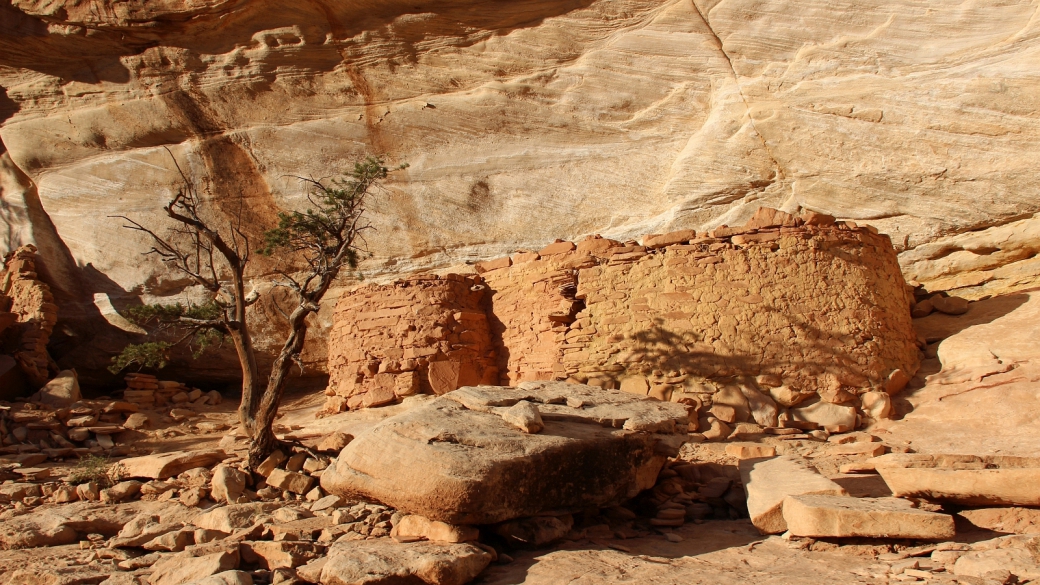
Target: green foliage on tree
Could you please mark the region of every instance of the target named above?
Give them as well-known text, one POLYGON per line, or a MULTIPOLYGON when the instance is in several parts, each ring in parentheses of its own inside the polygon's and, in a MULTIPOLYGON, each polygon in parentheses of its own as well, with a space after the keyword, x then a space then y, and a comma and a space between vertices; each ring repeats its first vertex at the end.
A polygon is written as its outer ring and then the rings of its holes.
POLYGON ((290 290, 293 306, 286 312, 272 296, 274 306, 287 320, 288 334, 261 387, 261 376, 247 317, 248 309, 260 298, 257 290, 246 293, 245 282, 252 244, 242 229, 241 217, 229 216, 224 210, 214 212, 181 170, 184 186, 163 209, 173 226, 162 234, 127 217, 125 227, 149 235, 154 246, 147 254, 155 254, 170 270, 185 276, 212 295, 212 301, 202 305, 145 305, 126 312, 129 319, 170 336, 175 332, 186 332, 184 336, 171 342, 166 339, 129 346, 113 360, 113 371, 134 364, 160 368, 168 362, 168 353, 174 345, 187 342, 198 352, 227 337, 237 352, 242 370, 242 396, 238 415, 251 440, 247 463, 252 470, 281 443, 271 430, 292 365, 302 365, 300 358, 308 331, 307 317, 319 310, 321 301, 343 268, 356 269, 360 258, 369 253, 362 234, 371 227, 364 218, 366 197, 379 188, 390 172, 408 167, 387 168, 381 158, 369 157, 355 165, 343 178, 329 182, 297 177, 309 186, 307 210, 279 212, 277 226, 264 232, 258 247, 261 254, 283 258, 283 269, 273 271, 282 277, 272 284, 290 290))
POLYGON ((180 330, 188 331, 175 341, 163 340, 129 344, 117 355, 113 357, 109 371, 115 374, 128 367, 164 369, 170 361, 170 351, 175 345, 188 344, 195 359, 199 358, 208 348, 220 345, 226 337, 218 324, 224 309, 215 301, 199 305, 190 303, 186 305, 178 302, 171 304, 150 304, 130 307, 123 313, 127 319, 143 327, 152 327, 157 330, 150 335, 170 336, 180 330))

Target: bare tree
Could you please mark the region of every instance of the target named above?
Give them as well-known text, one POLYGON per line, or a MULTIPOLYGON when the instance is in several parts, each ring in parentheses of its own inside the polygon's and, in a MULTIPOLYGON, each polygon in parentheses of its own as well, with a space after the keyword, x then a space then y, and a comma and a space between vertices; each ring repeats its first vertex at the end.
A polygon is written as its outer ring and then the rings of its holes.
POLYGON ((330 182, 296 177, 309 186, 308 200, 310 207, 305 211, 279 212, 278 226, 266 231, 258 252, 268 256, 279 253, 306 267, 299 271, 279 270, 280 280, 275 284, 290 290, 296 305, 286 314, 290 330, 262 389, 257 359, 246 319, 248 309, 259 299, 259 293, 245 291, 245 277, 252 247, 237 218, 222 229, 202 212, 203 202, 197 190, 177 166, 186 184, 163 209, 175 225, 165 235, 124 216, 125 227, 148 234, 154 244, 146 254, 155 254, 172 270, 181 273, 212 294, 211 302, 201 305, 147 305, 130 310, 127 315, 139 323, 155 323, 160 330, 184 332, 175 342, 154 342, 130 345, 113 360, 113 369, 117 371, 133 363, 155 367, 165 366, 167 351, 174 345, 187 342, 200 352, 221 336, 229 336, 237 352, 242 372, 242 397, 238 412, 240 421, 250 438, 249 467, 254 470, 279 444, 272 428, 292 365, 302 364, 300 357, 308 330, 307 317, 319 310, 321 301, 343 268, 356 269, 360 255, 368 252, 362 234, 371 227, 364 218, 366 198, 391 172, 379 158, 369 157, 354 166, 344 179, 330 182))

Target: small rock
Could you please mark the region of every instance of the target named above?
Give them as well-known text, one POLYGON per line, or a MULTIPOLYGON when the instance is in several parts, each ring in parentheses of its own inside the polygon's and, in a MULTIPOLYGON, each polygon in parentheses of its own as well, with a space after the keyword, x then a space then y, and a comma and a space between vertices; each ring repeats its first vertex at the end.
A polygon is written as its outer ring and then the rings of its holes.
POLYGON ((228 533, 216 530, 204 529, 199 528, 194 531, 193 537, 196 544, 204 544, 222 539, 228 536, 228 533))
POLYGON ((254 541, 242 543, 243 560, 251 564, 255 563, 264 569, 273 570, 284 568, 293 569, 325 554, 325 546, 307 542, 279 541, 254 541))
POLYGON ((313 477, 295 472, 278 469, 273 469, 267 477, 267 485, 280 489, 302 495, 308 492, 316 481, 313 477))
POLYGON ((286 523, 308 518, 314 517, 314 514, 309 511, 302 510, 290 507, 283 507, 273 512, 271 518, 277 522, 286 523))
POLYGON ((308 458, 303 465, 303 470, 308 473, 312 473, 326 469, 328 466, 328 462, 321 460, 312 458, 308 458))
POLYGON ((148 580, 150 585, 180 585, 199 580, 228 571, 236 569, 239 565, 240 559, 236 545, 234 552, 226 551, 197 556, 193 556, 186 551, 163 559, 152 566, 153 571, 148 580))
POLYGON ((208 495, 208 490, 204 488, 196 487, 183 490, 182 489, 177 500, 183 505, 189 507, 198 507, 208 495))
POLYGON ((492 560, 493 556, 482 548, 469 544, 442 544, 426 542, 402 544, 384 540, 359 543, 343 543, 350 546, 334 547, 325 558, 318 559, 301 567, 297 571, 301 578, 314 582, 320 581, 323 585, 348 585, 360 583, 426 583, 430 585, 462 585, 475 579, 492 560), (314 579, 315 572, 320 575, 319 579, 314 579))
POLYGON ((478 540, 480 531, 475 527, 454 525, 428 519, 418 515, 407 515, 402 517, 394 527, 391 535, 397 537, 420 537, 432 541, 456 543, 478 540))
POLYGON ((123 424, 124 429, 137 430, 145 428, 149 426, 149 416, 143 413, 134 413, 129 416, 123 424))
POLYGON ((935 308, 931 300, 929 299, 924 299, 914 304, 911 310, 911 318, 922 318, 927 316, 932 313, 935 308))
POLYGON ((190 418, 197 414, 193 411, 188 409, 180 408, 175 408, 170 410, 170 416, 174 421, 181 422, 190 418))
POLYGON ((570 531, 573 526, 573 518, 569 515, 563 516, 542 516, 512 520, 495 526, 495 533, 516 545, 539 547, 564 538, 570 531))
POLYGON ((304 462, 308 457, 307 453, 302 452, 294 454, 286 461, 285 468, 289 471, 297 472, 301 470, 304 462))
POLYGON ((499 412, 504 421, 518 428, 522 431, 529 434, 537 433, 544 429, 544 423, 537 406, 527 400, 522 400, 510 407, 499 412))
POLYGON ((315 501, 311 506, 310 510, 315 512, 338 507, 342 505, 343 501, 341 497, 336 495, 329 495, 315 501))
POLYGON ((966 313, 969 308, 969 301, 963 298, 954 296, 944 297, 936 295, 930 299, 935 309, 940 312, 951 315, 960 315, 966 313))
POLYGON ((252 526, 262 517, 280 506, 276 503, 249 503, 229 505, 212 509, 194 518, 192 524, 200 528, 219 531, 230 534, 242 529, 252 526))
POLYGON ((226 571, 184 584, 185 585, 254 585, 253 576, 250 573, 238 570, 226 571))
POLYGON ((335 453, 337 454, 353 440, 353 436, 342 432, 333 432, 325 437, 317 446, 316 450, 326 453, 335 453))
POLYGON ((73 428, 68 431, 69 439, 73 441, 80 442, 85 441, 89 439, 91 435, 90 431, 84 428, 73 428))
POLYGON ((267 477, 284 462, 287 460, 287 456, 280 450, 275 450, 258 466, 256 472, 262 476, 267 477))
POLYGON ((129 499, 139 494, 142 482, 134 480, 130 480, 117 483, 110 488, 102 490, 99 495, 102 502, 107 503, 118 503, 129 499))
POLYGON ((178 552, 195 543, 194 536, 194 530, 190 529, 181 529, 165 533, 143 544, 142 548, 151 551, 157 551, 178 552))
POLYGON ((228 425, 221 422, 213 421, 203 421, 196 424, 196 427, 200 432, 209 433, 221 431, 228 428, 228 425))
POLYGON ((248 477, 245 471, 222 464, 214 467, 211 483, 211 497, 216 501, 221 502, 234 503, 241 497, 245 490, 248 477))
POLYGON ((98 484, 95 482, 87 482, 77 486, 76 490, 80 500, 91 501, 95 501, 100 499, 100 490, 98 484))
POLYGON ((75 486, 66 486, 62 485, 55 489, 51 496, 53 502, 58 503, 71 503, 79 500, 79 495, 75 486))
POLYGON ((739 459, 746 459, 773 457, 777 454, 775 447, 752 443, 731 443, 726 446, 726 454, 739 459))
POLYGON ((666 539, 671 542, 676 543, 682 542, 684 540, 682 536, 673 532, 669 532, 665 534, 666 539))
POLYGON ((45 384, 32 398, 54 408, 65 408, 82 399, 77 377, 73 370, 62 370, 56 377, 45 384))

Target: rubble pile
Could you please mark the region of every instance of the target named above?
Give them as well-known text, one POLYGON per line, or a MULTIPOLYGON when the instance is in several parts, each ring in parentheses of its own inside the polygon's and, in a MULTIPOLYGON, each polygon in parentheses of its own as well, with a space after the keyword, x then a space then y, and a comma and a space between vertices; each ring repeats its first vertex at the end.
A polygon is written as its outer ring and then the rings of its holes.
POLYGON ((137 434, 163 419, 173 422, 193 421, 195 428, 204 432, 213 432, 228 428, 226 424, 197 419, 200 412, 221 403, 222 397, 218 391, 203 392, 178 382, 158 381, 155 377, 142 374, 130 374, 125 378, 128 386, 121 401, 109 398, 83 399, 74 371, 63 371, 26 401, 0 404, 0 454, 18 455, 18 462, 74 459, 92 455, 112 457, 131 454, 137 434))

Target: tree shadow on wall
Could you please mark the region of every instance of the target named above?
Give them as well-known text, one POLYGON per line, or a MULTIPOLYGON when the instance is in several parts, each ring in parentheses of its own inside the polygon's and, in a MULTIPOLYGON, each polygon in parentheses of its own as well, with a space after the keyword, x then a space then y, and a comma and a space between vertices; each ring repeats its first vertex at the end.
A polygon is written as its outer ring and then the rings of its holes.
MULTIPOLYGON (((707 377, 726 377, 745 374, 761 373, 793 368, 790 360, 766 359, 764 349, 756 354, 744 354, 732 353, 724 356, 714 352, 696 349, 696 345, 705 346, 703 334, 692 330, 678 332, 664 327, 664 319, 656 318, 653 326, 629 337, 637 345, 629 350, 643 355, 643 363, 653 364, 654 369, 674 371, 684 371, 689 374, 707 377)), ((856 364, 842 348, 856 341, 848 336, 826 331, 803 317, 785 313, 784 318, 798 333, 795 339, 782 341, 788 351, 793 349, 792 342, 805 346, 800 352, 803 359, 812 354, 821 356, 812 361, 804 360, 797 368, 803 372, 814 375, 855 368, 856 364), (843 342, 837 346, 824 342, 829 339, 838 339, 843 342)), ((754 340, 761 341, 760 332, 749 331, 744 334, 754 340)), ((771 307, 761 307, 762 311, 780 314, 783 312, 771 307)))

